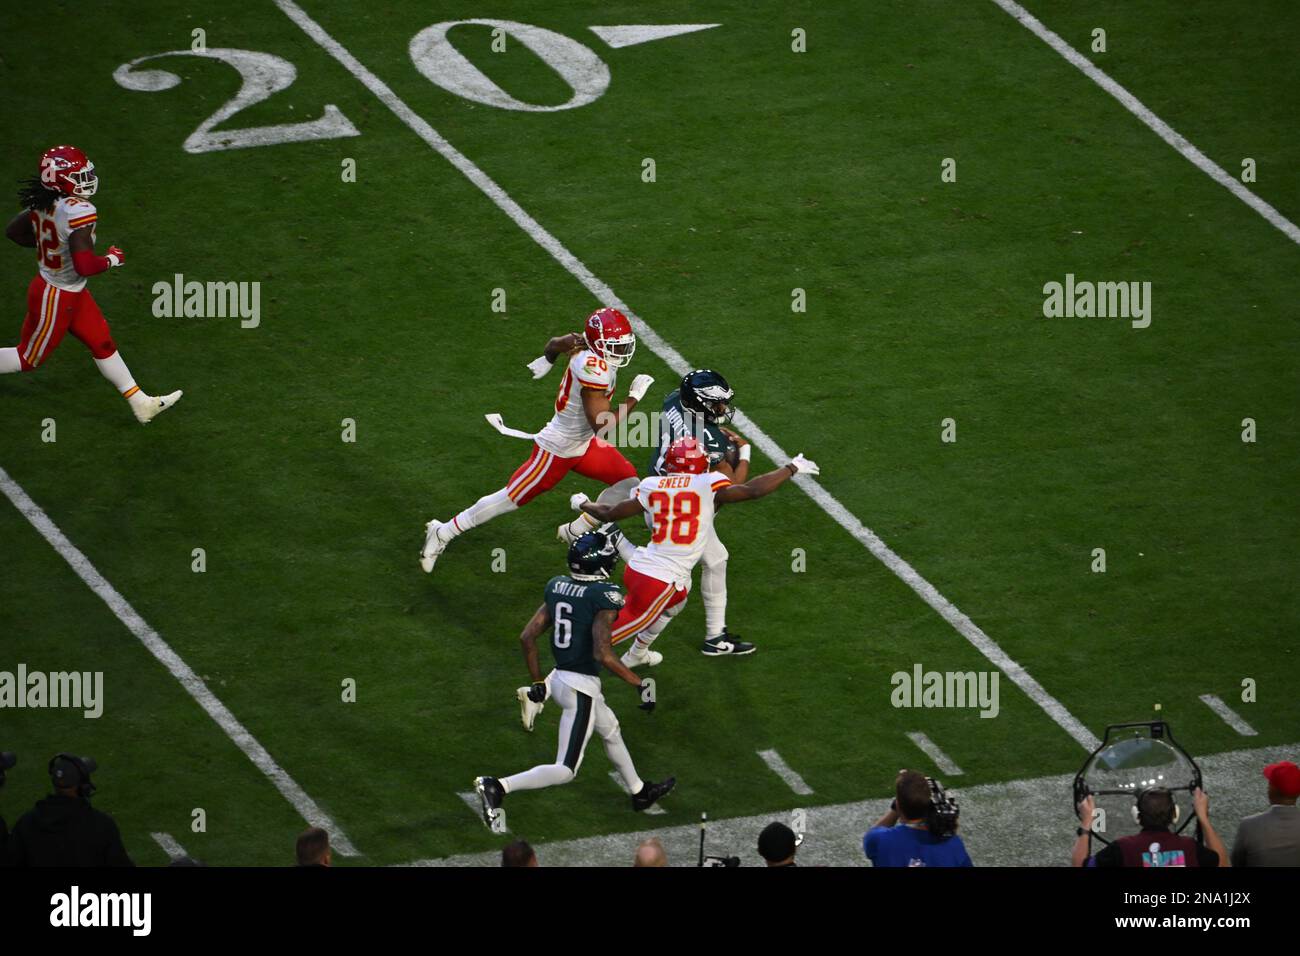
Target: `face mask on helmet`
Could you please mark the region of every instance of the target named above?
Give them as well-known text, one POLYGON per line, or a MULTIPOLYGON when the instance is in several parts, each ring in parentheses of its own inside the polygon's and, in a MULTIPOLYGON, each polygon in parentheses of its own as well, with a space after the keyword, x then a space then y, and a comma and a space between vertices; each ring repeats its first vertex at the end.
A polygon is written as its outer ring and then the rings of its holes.
POLYGON ((604 358, 611 366, 619 368, 624 367, 629 364, 635 351, 636 341, 634 336, 629 335, 618 339, 603 339, 599 340, 600 349, 604 358))
POLYGON ((97 192, 98 179, 94 171, 94 164, 88 161, 83 168, 67 174, 65 178, 72 184, 72 194, 84 198, 92 196, 97 192))

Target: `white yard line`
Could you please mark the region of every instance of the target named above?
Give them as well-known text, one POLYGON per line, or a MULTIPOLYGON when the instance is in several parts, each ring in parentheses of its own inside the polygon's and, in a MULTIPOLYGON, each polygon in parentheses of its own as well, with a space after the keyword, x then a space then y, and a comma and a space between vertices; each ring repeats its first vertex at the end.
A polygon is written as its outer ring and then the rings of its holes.
POLYGON ((950 758, 923 732, 908 732, 906 736, 931 759, 941 772, 949 776, 961 775, 964 771, 950 758))
MULTIPOLYGON (((1067 866, 1077 824, 1071 813, 1072 774, 952 789, 961 804, 961 836, 976 866, 1067 866)), ((1267 809, 1267 785, 1260 772, 1267 763, 1295 757, 1299 742, 1287 745, 1229 752, 1197 758, 1211 802, 1211 821, 1230 850, 1241 818, 1267 809)), ((889 808, 891 797, 885 793, 893 772, 869 771, 881 796, 853 803, 806 808, 806 838, 796 857, 803 865, 866 866, 861 837, 889 808)), ((652 835, 662 840, 672 866, 695 866, 698 858, 699 823, 691 823, 533 845, 542 866, 627 866, 638 843, 652 835)), ((778 811, 746 817, 714 820, 708 822, 706 853, 739 855, 744 866, 763 866, 756 852, 757 836, 769 821, 789 821, 790 813, 778 811)), ((411 866, 497 866, 500 860, 500 850, 412 862, 411 866)))
POLYGON ((170 834, 164 833, 152 833, 152 837, 169 857, 173 861, 184 858, 188 855, 184 849, 170 834))
POLYGON ((797 772, 792 769, 775 749, 770 749, 757 752, 759 756, 772 771, 782 778, 795 794, 802 795, 810 795, 814 792, 797 772))
POLYGON ((345 856, 359 855, 341 829, 276 762, 261 744, 244 727, 189 666, 102 575, 4 469, 0 467, 0 490, 96 595, 100 597, 117 618, 173 676, 190 695, 294 807, 306 821, 329 832, 332 846, 345 856))
MULTIPOLYGON (((608 775, 622 791, 630 796, 633 794, 619 772, 615 770, 611 770, 608 775)), ((656 803, 647 809, 645 812, 650 815, 662 815, 666 813, 665 809, 656 803)))
MULTIPOLYGON (((463 153, 456 149, 292 0, 275 0, 276 5, 434 150, 460 171, 513 221, 587 289, 602 305, 615 307, 628 314, 638 337, 679 376, 695 367, 643 321, 614 292, 463 153)), ((820 485, 806 474, 793 479, 817 504, 1009 678, 1083 748, 1092 751, 1100 742, 1091 732, 972 621, 820 485)), ((764 454, 776 462, 788 461, 792 457, 742 412, 735 413, 736 424, 764 454)))
POLYGON ((1221 699, 1215 695, 1209 694, 1200 695, 1200 700, 1208 706, 1234 730, 1244 736, 1257 736, 1257 731, 1241 717, 1236 713, 1221 699))
POLYGON ((1227 189, 1295 243, 1300 243, 1300 229, 1268 203, 1246 188, 1238 178, 1231 175, 1207 157, 1189 141, 1161 119, 1124 88, 1013 0, 992 0, 1115 99, 1143 123, 1200 170, 1227 189))

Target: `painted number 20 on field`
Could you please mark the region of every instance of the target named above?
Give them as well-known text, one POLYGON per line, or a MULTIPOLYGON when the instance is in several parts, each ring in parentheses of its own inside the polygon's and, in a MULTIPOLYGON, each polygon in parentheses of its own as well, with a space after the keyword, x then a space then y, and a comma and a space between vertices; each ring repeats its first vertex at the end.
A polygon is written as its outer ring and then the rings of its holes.
MULTIPOLYGON (((469 19, 435 23, 417 33, 407 46, 413 64, 422 75, 444 90, 477 103, 503 109, 532 112, 551 112, 585 106, 603 95, 611 80, 609 68, 597 53, 583 43, 549 29, 509 20, 469 19), (451 29, 464 25, 487 26, 497 35, 518 41, 544 62, 571 88, 568 101, 552 105, 529 103, 510 94, 467 59, 449 39, 451 29)), ((361 133, 336 105, 326 104, 320 117, 300 122, 215 131, 215 127, 235 117, 240 112, 289 88, 297 79, 297 68, 289 61, 273 54, 249 50, 199 47, 142 56, 118 67, 112 76, 122 88, 139 92, 161 92, 178 86, 182 79, 174 73, 145 64, 165 58, 186 56, 223 62, 240 74, 241 86, 235 96, 197 126, 181 145, 186 152, 195 153, 356 136, 361 133)), ((719 24, 674 24, 660 25, 593 26, 588 28, 610 47, 615 49, 715 27, 719 24)))

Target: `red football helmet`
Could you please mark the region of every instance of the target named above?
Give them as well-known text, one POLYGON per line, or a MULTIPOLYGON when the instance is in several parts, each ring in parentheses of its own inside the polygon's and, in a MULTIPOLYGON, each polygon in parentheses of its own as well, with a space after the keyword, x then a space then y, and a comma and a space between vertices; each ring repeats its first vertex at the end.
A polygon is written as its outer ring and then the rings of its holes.
POLYGON ((669 473, 704 474, 708 469, 708 457, 701 443, 695 437, 687 436, 678 439, 671 444, 665 456, 664 468, 669 473))
POLYGON ((635 351, 636 339, 629 321, 625 315, 616 309, 602 308, 589 316, 584 326, 584 337, 589 347, 615 368, 625 367, 630 361, 635 351))
POLYGON ((42 184, 65 195, 87 198, 95 194, 98 182, 94 167, 82 150, 69 145, 61 145, 49 149, 41 156, 39 175, 42 184))

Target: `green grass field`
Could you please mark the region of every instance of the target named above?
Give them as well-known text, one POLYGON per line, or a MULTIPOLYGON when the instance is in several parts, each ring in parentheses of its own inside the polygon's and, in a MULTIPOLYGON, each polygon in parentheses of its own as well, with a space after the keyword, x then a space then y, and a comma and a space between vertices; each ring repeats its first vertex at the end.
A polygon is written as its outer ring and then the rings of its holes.
MULTIPOLYGON (((527 211, 693 365, 723 370, 741 409, 782 447, 818 460, 822 486, 960 609, 1090 731, 1162 711, 1197 754, 1297 740, 1296 488, 1300 477, 1300 255, 1293 241, 1182 156, 990 0, 861 3, 300 3, 312 18, 527 211), (413 65, 407 43, 432 22, 471 18, 522 20, 585 44, 610 70, 604 95, 577 108, 531 113, 479 104, 429 82, 413 65), (1043 285, 1077 278, 1152 283, 1152 321, 1043 317, 1043 285), (718 23, 713 29, 612 49, 589 25, 718 23), (1218 694, 1259 732, 1246 742, 1197 698, 1218 694), (1258 702, 1239 703, 1244 678, 1258 682, 1258 702), (1092 573, 1093 548, 1106 549, 1106 573, 1092 573), (943 159, 956 159, 957 181, 940 181, 943 159), (1257 422, 1258 441, 1242 442, 1242 419, 1257 422)), ((0 16, 6 127, 0 165, 6 183, 31 175, 44 148, 72 141, 99 167, 99 249, 122 245, 128 265, 89 283, 142 387, 186 390, 181 406, 142 429, 71 337, 36 374, 0 377, 0 465, 354 842, 365 864, 390 864, 499 847, 458 796, 478 773, 506 774, 553 758, 555 707, 524 735, 512 692, 526 678, 515 639, 564 557, 552 534, 581 478, 455 542, 429 578, 415 564, 424 525, 500 487, 529 449, 486 426, 487 411, 532 431, 545 423, 559 375, 533 383, 523 365, 602 303, 270 0, 207 5, 141 0, 73 7, 83 41, 72 58, 54 48, 46 8, 10 4, 0 16), (267 52, 297 67, 294 84, 221 124, 217 131, 312 121, 333 103, 361 135, 191 154, 181 144, 241 87, 237 71, 217 60, 178 56, 143 64, 182 78, 158 93, 123 89, 113 71, 140 56, 189 49, 197 27, 210 47, 267 52), (152 286, 179 273, 191 280, 261 282, 261 325, 247 330, 234 318, 155 318, 152 286)), ((792 487, 719 518, 730 559, 730 627, 761 647, 750 659, 703 659, 703 611, 696 597, 660 640, 659 710, 646 718, 610 679, 605 684, 643 776, 678 775, 664 817, 634 817, 596 743, 573 785, 511 801, 510 828, 534 843, 770 811, 884 795, 898 767, 935 768, 904 734, 922 730, 963 768, 962 786, 1075 771, 1085 750, 1007 678, 998 715, 890 707, 893 672, 991 670, 985 657, 804 493, 792 487), (775 748, 816 792, 800 799, 755 754, 775 748)), ((0 747, 21 753, 0 804, 10 822, 44 790, 48 755, 69 749, 98 759, 99 806, 113 812, 138 863, 167 861, 149 834, 166 831, 209 864, 284 864, 303 819, 14 507, 0 500, 0 669, 104 671, 106 712, 0 710, 0 747)), ((1298 11, 1279 0, 1241 9, 1208 1, 1074 4, 1033 0, 1025 6, 1232 175, 1256 160, 1255 193, 1293 223, 1300 215, 1298 11), (1089 52, 1093 27, 1107 30, 1108 52, 1089 52)), ((533 104, 563 104, 572 91, 551 67, 512 36, 497 54, 489 26, 459 25, 448 35, 462 55, 511 96, 533 104)), ((0 270, 10 312, 0 345, 16 344, 32 264, 30 251, 8 246, 0 270)), ((643 341, 619 391, 639 372, 654 374, 653 409, 679 378, 643 341)))

